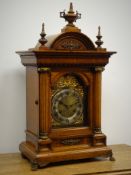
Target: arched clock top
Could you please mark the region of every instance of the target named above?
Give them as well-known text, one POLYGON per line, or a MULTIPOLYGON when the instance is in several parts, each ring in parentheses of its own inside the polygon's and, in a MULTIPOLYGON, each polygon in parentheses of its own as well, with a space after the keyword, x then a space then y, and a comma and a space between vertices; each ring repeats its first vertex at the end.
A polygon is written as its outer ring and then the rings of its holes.
POLYGON ((56 38, 53 42, 50 47, 50 49, 61 50, 75 50, 82 51, 91 50, 95 50, 95 47, 93 43, 90 39, 90 38, 83 34, 84 33, 74 32, 67 32, 63 33, 56 38))
MULTIPOLYGON (((39 43, 37 44, 35 48, 38 49, 43 50, 41 49, 46 50, 46 45, 49 49, 54 50, 63 50, 81 51, 96 50, 94 43, 93 43, 89 37, 82 33, 80 29, 74 25, 74 22, 76 22, 76 20, 81 18, 81 14, 77 12, 79 11, 74 12, 72 3, 70 3, 69 11, 66 13, 65 11, 61 12, 60 13, 60 17, 63 18, 68 22, 62 30, 61 28, 61 33, 57 35, 47 36, 47 40, 45 37, 46 36, 44 28, 44 22, 42 25, 42 32, 40 33, 41 39, 39 39, 39 43)), ((100 41, 96 41, 96 43, 100 44, 100 41)))

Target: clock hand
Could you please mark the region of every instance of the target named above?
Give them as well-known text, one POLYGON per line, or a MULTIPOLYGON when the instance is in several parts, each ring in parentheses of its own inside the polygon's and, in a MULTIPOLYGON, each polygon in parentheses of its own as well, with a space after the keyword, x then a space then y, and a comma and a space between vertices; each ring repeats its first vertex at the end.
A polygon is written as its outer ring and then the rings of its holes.
POLYGON ((75 104, 78 104, 76 103, 75 103, 71 105, 66 105, 66 109, 69 109, 76 108, 75 104))
POLYGON ((61 101, 60 102, 64 107, 68 108, 68 105, 64 103, 61 101))
POLYGON ((69 106, 71 107, 77 104, 79 102, 76 102, 72 104, 69 106))

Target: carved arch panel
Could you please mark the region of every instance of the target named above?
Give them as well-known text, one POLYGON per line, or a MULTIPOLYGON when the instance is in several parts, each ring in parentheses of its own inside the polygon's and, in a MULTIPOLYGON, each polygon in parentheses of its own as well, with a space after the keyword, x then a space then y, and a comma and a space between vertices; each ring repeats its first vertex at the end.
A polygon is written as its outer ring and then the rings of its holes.
POLYGON ((65 33, 64 33, 58 36, 51 45, 51 49, 60 50, 78 50, 82 51, 91 50, 95 50, 95 47, 93 43, 90 39, 90 38, 83 34, 84 33, 72 32, 67 32, 65 33))

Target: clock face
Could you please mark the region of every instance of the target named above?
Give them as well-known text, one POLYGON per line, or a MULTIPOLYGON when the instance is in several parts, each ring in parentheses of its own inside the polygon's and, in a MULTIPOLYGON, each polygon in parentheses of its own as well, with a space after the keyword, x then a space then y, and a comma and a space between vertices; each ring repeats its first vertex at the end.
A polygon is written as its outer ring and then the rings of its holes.
POLYGON ((52 101, 52 115, 54 119, 55 120, 63 125, 70 125, 75 123, 80 117, 82 113, 82 101, 80 95, 79 97, 79 93, 72 89, 70 88, 66 88, 68 89, 63 89, 56 93, 53 98, 52 101))

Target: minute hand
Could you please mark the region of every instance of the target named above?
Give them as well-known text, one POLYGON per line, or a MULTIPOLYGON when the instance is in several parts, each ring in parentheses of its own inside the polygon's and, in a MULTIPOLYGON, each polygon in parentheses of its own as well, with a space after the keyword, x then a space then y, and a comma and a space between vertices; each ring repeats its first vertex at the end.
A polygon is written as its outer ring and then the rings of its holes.
POLYGON ((69 108, 73 106, 79 102, 76 102, 72 104, 68 104, 64 105, 68 107, 66 108, 69 108))

